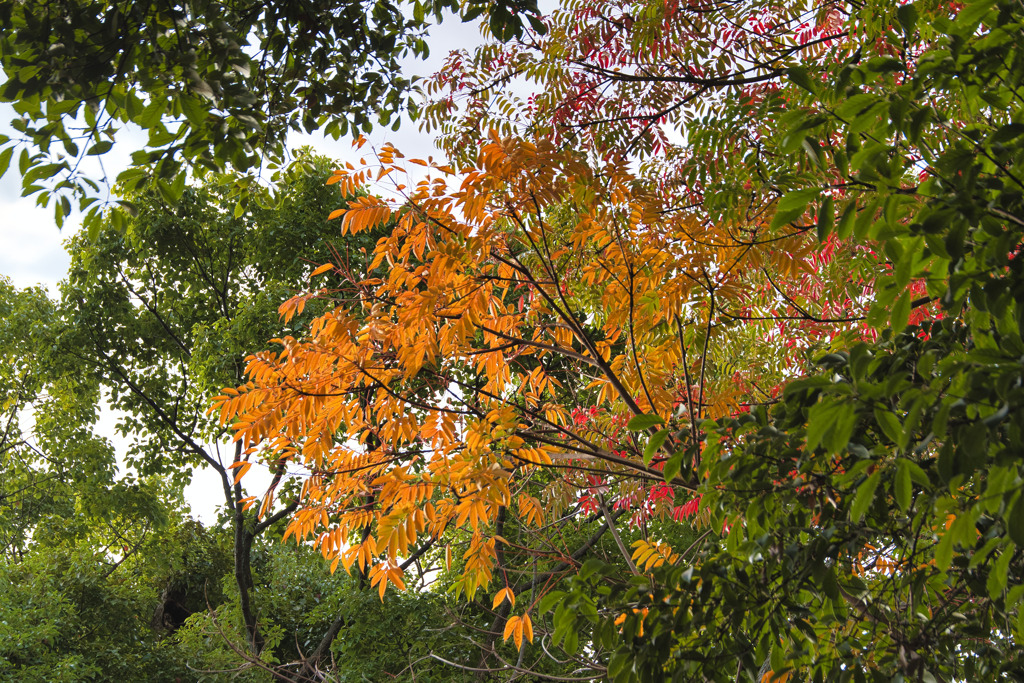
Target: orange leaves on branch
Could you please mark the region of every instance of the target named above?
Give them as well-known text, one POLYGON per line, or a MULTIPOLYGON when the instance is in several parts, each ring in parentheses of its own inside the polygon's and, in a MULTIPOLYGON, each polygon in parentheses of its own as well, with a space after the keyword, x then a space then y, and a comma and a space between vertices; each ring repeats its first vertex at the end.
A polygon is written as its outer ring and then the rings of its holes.
POLYGON ((392 209, 379 198, 372 196, 363 196, 350 201, 348 209, 336 211, 331 214, 331 218, 342 216, 341 234, 355 234, 376 228, 387 222, 392 216, 392 209))
POLYGON ((371 586, 377 587, 381 600, 383 600, 387 584, 390 583, 400 590, 405 590, 405 585, 403 579, 404 573, 399 566, 391 566, 385 563, 372 566, 370 570, 370 575, 371 586))
MULTIPOLYGON (((490 584, 498 557, 496 521, 508 508, 520 522, 540 530, 546 509, 526 486, 537 469, 585 462, 588 476, 613 475, 621 490, 664 479, 657 460, 644 462, 641 443, 621 429, 634 414, 659 415, 668 423, 693 406, 698 417, 734 411, 744 391, 726 368, 735 355, 724 339, 745 325, 721 313, 742 308, 755 318, 762 312, 748 294, 762 283, 762 272, 788 271, 791 265, 772 256, 789 239, 796 255, 807 235, 779 235, 779 240, 753 241, 732 226, 712 225, 677 207, 670 192, 633 174, 622 160, 599 163, 550 142, 493 137, 482 146, 477 164, 456 178, 449 167, 424 162, 435 175, 417 182, 399 199, 363 195, 338 212, 345 233, 389 226, 360 273, 350 273, 358 295, 315 319, 302 339, 288 337, 248 359, 249 385, 217 396, 213 406, 247 448, 309 472, 286 535, 313 540, 334 566, 371 572, 379 591, 402 582, 394 568, 418 549, 459 529, 468 542, 454 590, 471 596, 490 584), (581 407, 598 416, 584 425, 575 420, 581 407)), ((353 194, 371 177, 392 179, 405 171, 394 148, 384 148, 376 168, 337 170, 330 182, 353 194)), ((648 568, 673 560, 670 548, 637 548, 638 562, 648 568)), ((298 315, 317 292, 294 297, 280 307, 286 320, 298 315)), ((505 635, 532 638, 526 616, 505 635)))
POLYGON ((640 538, 631 545, 634 549, 631 560, 646 573, 666 563, 673 564, 677 561, 679 556, 675 554, 667 543, 661 542, 651 542, 640 538))
POLYGON ((285 322, 290 322, 296 315, 300 315, 304 309, 306 304, 310 297, 309 295, 299 295, 290 298, 279 306, 278 313, 285 322))
POLYGON ((327 263, 318 267, 310 274, 310 278, 312 278, 335 269, 335 265, 331 263, 327 263))
POLYGON ((518 501, 518 512, 521 519, 528 524, 538 527, 542 525, 544 517, 542 505, 538 499, 527 494, 520 494, 518 501))
POLYGON ((513 639, 517 649, 521 649, 524 640, 532 643, 533 637, 532 621, 527 613, 521 616, 510 616, 506 623, 503 635, 503 640, 506 641, 511 637, 513 639))

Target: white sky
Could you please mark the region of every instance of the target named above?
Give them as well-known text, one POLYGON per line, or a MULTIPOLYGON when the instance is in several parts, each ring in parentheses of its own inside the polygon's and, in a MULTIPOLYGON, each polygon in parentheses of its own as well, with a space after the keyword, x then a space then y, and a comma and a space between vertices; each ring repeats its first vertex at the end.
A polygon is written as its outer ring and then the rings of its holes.
MULTIPOLYGON (((35 205, 35 197, 21 197, 21 181, 17 169, 18 151, 12 159, 11 167, 0 182, 0 272, 20 288, 42 284, 55 298, 58 293, 57 284, 66 274, 70 261, 62 242, 80 229, 77 217, 72 216, 60 231, 55 224, 52 207, 44 209, 35 205)), ((462 25, 450 19, 443 26, 434 28, 430 34, 431 57, 423 63, 408 58, 403 66, 407 74, 428 75, 438 70, 451 50, 471 48, 482 41, 475 25, 462 25)), ((367 138, 377 148, 390 141, 408 157, 440 156, 430 135, 421 133, 415 125, 405 119, 398 131, 377 127, 367 138)), ((218 475, 212 472, 197 472, 185 493, 194 515, 209 524, 215 520, 217 506, 224 502, 218 475)), ((293 148, 309 144, 320 153, 340 161, 357 160, 348 140, 335 141, 316 135, 295 135, 289 141, 293 148)), ((140 146, 140 136, 119 142, 102 160, 105 167, 89 169, 93 178, 100 178, 104 170, 111 179, 127 166, 129 153, 140 146)), ((98 432, 113 442, 119 453, 125 452, 126 442, 117 436, 114 429, 118 416, 106 408, 101 415, 98 432)), ((260 495, 271 479, 265 467, 254 465, 243 481, 251 494, 260 495)), ((0 130, 13 138, 17 135, 7 124, 15 115, 10 105, 0 104, 0 130)))

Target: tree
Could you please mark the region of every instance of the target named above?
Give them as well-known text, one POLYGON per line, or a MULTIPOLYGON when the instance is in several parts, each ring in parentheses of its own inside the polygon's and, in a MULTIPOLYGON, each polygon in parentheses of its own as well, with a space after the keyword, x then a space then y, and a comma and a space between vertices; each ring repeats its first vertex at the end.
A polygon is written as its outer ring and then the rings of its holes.
MULTIPOLYGON (((356 238, 334 247, 326 215, 336 199, 336 190, 325 186, 327 162, 304 153, 284 174, 286 181, 280 208, 256 208, 238 217, 229 208, 233 176, 215 176, 202 185, 185 189, 182 200, 173 209, 153 192, 130 195, 140 212, 123 230, 108 222, 94 241, 82 235, 72 240, 72 269, 62 289, 63 299, 55 347, 76 362, 108 392, 110 405, 124 414, 118 428, 131 443, 126 462, 143 476, 163 476, 179 492, 200 467, 220 483, 226 520, 231 529, 234 593, 245 636, 243 647, 259 654, 268 646, 259 609, 252 555, 261 553, 258 540, 294 508, 295 483, 280 463, 272 468, 271 487, 284 499, 282 505, 261 508, 267 515, 260 520, 237 476, 248 465, 223 431, 206 413, 211 388, 242 379, 241 350, 263 338, 289 331, 276 317, 276 302, 299 288, 316 262, 328 258, 362 258, 356 238)), ((326 655, 336 630, 326 638, 322 655, 326 655)), ((205 612, 205 601, 189 608, 205 612)), ((174 621, 184 621, 189 610, 174 621)))
POLYGON ((55 342, 63 325, 58 306, 40 289, 17 290, 0 278, 0 348, 0 375, 3 379, 3 426, 0 454, 0 681, 79 681, 111 676, 169 682, 186 673, 171 644, 163 641, 148 626, 160 592, 150 558, 173 554, 175 546, 165 533, 181 500, 158 479, 119 472, 111 443, 95 433, 100 395, 99 384, 76 359, 60 353, 55 342))
MULTIPOLYGON (((231 168, 243 172, 283 166, 288 132, 320 130, 336 137, 349 131, 370 130, 375 116, 386 125, 410 106, 411 79, 402 76, 398 59, 408 52, 425 57, 426 15, 459 10, 467 20, 486 12, 496 35, 509 37, 521 32, 525 17, 536 23, 537 4, 532 0, 461 3, 449 0, 411 3, 412 19, 395 3, 385 0, 370 2, 198 3, 130 4, 69 0, 58 3, 9 1, 0 4, 0 60, 6 79, 0 91, 0 100, 12 103, 18 116, 11 124, 18 136, 0 138, 0 173, 6 171, 17 149, 25 195, 37 194, 42 206, 53 202, 58 226, 71 214, 73 200, 84 214, 84 224, 94 237, 104 219, 106 171, 91 169, 88 162, 109 152, 117 136, 137 128, 146 134, 146 142, 132 154, 132 166, 117 177, 123 191, 130 194, 150 185, 174 205, 184 192, 187 170, 219 172, 231 168)), ((243 207, 259 173, 238 176, 232 197, 243 207)), ((111 218, 120 224, 136 207, 122 198, 112 203, 111 218)))
MULTIPOLYGON (((250 382, 217 398, 222 419, 232 421, 245 452, 305 464, 311 475, 287 533, 301 539, 313 535, 334 566, 359 567, 383 595, 388 584, 404 587, 404 569, 442 540, 461 541, 465 564, 452 589, 471 598, 498 579, 493 608, 498 611, 490 632, 529 642, 532 625, 529 614, 542 592, 587 554, 605 531, 612 533, 627 568, 637 572, 610 510, 636 506, 635 525, 652 516, 685 515, 691 507, 671 504, 676 495, 693 498, 701 484, 690 472, 702 420, 730 414, 751 400, 733 378, 746 355, 772 348, 772 360, 742 373, 752 392, 777 385, 794 356, 761 332, 776 320, 747 295, 800 272, 801 258, 815 247, 812 233, 786 224, 760 226, 753 240, 674 209, 662 187, 630 175, 620 157, 594 169, 583 154, 547 143, 494 138, 456 191, 447 191, 443 178, 421 182, 407 198, 390 203, 374 196, 361 197, 340 213, 343 233, 356 235, 394 220, 397 226, 377 246, 365 274, 324 265, 359 290, 358 306, 341 306, 314 321, 308 340, 280 339, 282 350, 257 354, 249 363, 250 382), (600 514, 585 522, 597 537, 567 549, 539 529, 581 512, 600 514), (671 422, 650 449, 634 432, 671 422), (723 341, 726 324, 740 338, 760 339, 756 348, 723 341), (511 527, 521 524, 536 531, 525 542, 510 542, 511 527), (506 619, 520 592, 533 594, 521 612, 506 619), (564 477, 543 472, 560 468, 570 470, 564 477), (530 580, 529 555, 538 556, 530 580)), ((401 173, 397 152, 385 147, 375 171, 340 170, 333 178, 347 194, 367 180, 401 173)), ((817 319, 806 312, 797 350, 815 348, 823 329, 855 318, 817 319)), ((308 295, 281 306, 286 319, 303 310, 308 295)), ((638 539, 637 548, 651 547, 651 539, 638 539)))
POLYGON ((230 554, 217 546, 199 524, 178 518, 173 499, 167 505, 155 504, 164 516, 160 523, 145 525, 146 519, 78 514, 65 518, 73 527, 89 527, 90 533, 54 535, 43 527, 32 545, 16 560, 4 557, 0 564, 2 600, 0 610, 0 681, 77 681, 110 679, 165 681, 169 683, 194 677, 187 666, 196 656, 165 632, 174 625, 172 616, 163 609, 175 601, 199 601, 205 612, 206 598, 218 602, 218 584, 229 563, 230 554), (163 624, 152 625, 155 612, 162 618, 163 624), (120 529, 120 522, 134 522, 120 529), (134 541, 135 547, 121 546, 134 541))
MULTIPOLYGON (((694 131, 678 167, 647 163, 632 175, 623 136, 604 132, 578 151, 540 126, 536 138, 494 135, 455 190, 438 181, 417 185, 403 203, 363 197, 338 214, 353 234, 396 218, 397 229, 378 245, 369 270, 357 280, 367 318, 342 306, 315 319, 306 339, 283 338, 279 349, 251 357, 248 383, 216 399, 247 450, 306 464, 312 476, 287 533, 315 540, 336 564, 368 566, 377 588, 403 584, 399 562, 444 542, 465 542, 456 594, 492 587, 496 618, 489 630, 524 647, 540 629, 594 674, 617 680, 883 680, 1002 680, 1019 676, 1022 480, 1019 458, 1020 315, 1021 88, 1020 7, 985 0, 952 9, 922 3, 882 9, 862 25, 826 13, 821 22, 849 41, 821 59, 795 65, 790 50, 774 65, 764 94, 703 118, 715 130, 694 131), (586 556, 558 544, 549 524, 565 513, 595 512, 622 552, 617 563, 586 562, 569 591, 551 590, 556 580, 586 556), (674 547, 649 534, 628 551, 612 510, 643 501, 633 520, 700 509, 697 543, 674 547), (808 305, 820 291, 844 292, 848 310, 824 316, 808 305), (842 262, 809 279, 800 270, 841 255, 855 258, 853 276, 842 262), (763 329, 795 317, 797 323, 765 345, 763 329), (699 176, 687 171, 714 151, 722 160, 699 176), (755 348, 767 367, 729 366, 755 348), (536 545, 519 543, 519 529, 533 532, 536 545)), ((396 153, 386 148, 372 174, 351 168, 334 174, 345 189, 397 172, 396 153)), ((665 103, 637 97, 637 108, 672 106, 708 86, 687 75, 665 103)), ((647 26, 596 18, 620 31, 647 26)), ((303 298, 281 307, 286 317, 302 310, 303 298)), ((486 643, 480 670, 499 653, 486 643)))
POLYGON ((38 288, 19 291, 0 278, 0 305, 4 322, 0 332, 4 352, 0 360, 0 375, 3 379, 3 429, 0 438, 0 538, 2 559, 17 565, 40 543, 56 546, 88 538, 107 548, 124 547, 124 554, 134 553, 149 531, 165 517, 154 491, 159 483, 150 478, 118 477, 114 451, 108 440, 94 433, 100 395, 100 384, 86 374, 83 364, 55 349, 61 321, 57 306, 38 288), (97 530, 97 521, 103 519, 107 523, 97 530))
POLYGON ((243 680, 267 681, 281 679, 347 681, 382 680, 410 681, 422 680, 469 681, 469 676, 461 677, 425 654, 435 652, 453 661, 465 661, 465 631, 447 622, 444 596, 431 592, 390 594, 384 602, 358 577, 332 576, 324 559, 309 547, 280 544, 278 535, 259 547, 254 555, 255 594, 267 647, 256 656, 240 647, 245 638, 236 595, 231 595, 212 612, 197 612, 176 635, 181 651, 188 656, 194 680, 222 681, 226 670, 243 680), (343 624, 325 657, 311 664, 308 659, 338 619, 343 624))
MULTIPOLYGON (((227 200, 233 178, 221 177, 189 189, 173 210, 153 193, 133 196, 140 213, 122 230, 107 223, 94 242, 82 236, 71 241, 72 269, 57 303, 38 290, 0 289, 4 423, 0 496, 4 549, 0 571, 10 582, 0 620, 9 624, 0 634, 0 678, 13 680, 74 679, 114 675, 130 680, 221 679, 226 669, 252 680, 304 680, 325 674, 360 679, 361 672, 376 671, 417 680, 441 666, 420 651, 427 646, 450 661, 463 661, 458 647, 463 631, 447 623, 440 596, 398 597, 385 606, 366 607, 367 579, 340 580, 329 575, 321 557, 309 548, 281 548, 275 521, 288 513, 299 482, 278 466, 271 486, 283 500, 258 507, 235 475, 246 464, 207 410, 210 389, 242 378, 241 350, 265 337, 291 330, 277 315, 277 302, 302 286, 315 263, 327 258, 359 268, 375 235, 369 233, 339 241, 326 215, 338 200, 337 190, 326 186, 329 164, 302 152, 288 171, 283 206, 235 217, 227 200), (212 478, 224 492, 222 521, 208 529, 183 517, 182 485, 197 478, 212 478), (130 449, 118 460, 110 443, 92 434, 101 396, 122 415, 118 428, 130 449), (383 628, 389 633, 390 647, 377 647, 374 660, 358 653, 383 628)), ((352 289, 340 286, 332 296, 345 301, 352 289)), ((307 322, 320 304, 314 301, 298 324, 307 322)))
MULTIPOLYGON (((610 604, 631 593, 623 633, 635 633, 639 624, 631 609, 641 610, 647 639, 619 639, 620 656, 608 662, 615 679, 648 678, 670 671, 680 680, 725 678, 720 661, 737 662, 748 678, 764 669, 808 679, 1005 680, 1021 677, 1018 640, 1022 637, 1021 480, 1018 428, 1021 318, 1015 293, 1020 290, 1021 125, 1022 56, 1016 38, 1022 17, 1016 4, 969 3, 953 17, 921 14, 917 5, 900 9, 900 28, 908 38, 939 36, 910 63, 893 59, 843 65, 832 82, 809 81, 814 109, 792 127, 822 141, 840 140, 850 155, 849 176, 869 186, 860 198, 859 238, 880 241, 892 260, 893 270, 878 283, 872 318, 883 329, 878 340, 821 358, 818 372, 788 385, 778 408, 714 426, 702 459, 714 518, 734 523, 725 543, 706 548, 700 562, 656 577, 663 589, 612 589, 610 604), (928 295, 943 303, 940 319, 908 327, 907 278, 924 278, 928 295), (830 115, 807 125, 820 110, 830 115)), ((837 153, 823 145, 827 159, 837 153)))

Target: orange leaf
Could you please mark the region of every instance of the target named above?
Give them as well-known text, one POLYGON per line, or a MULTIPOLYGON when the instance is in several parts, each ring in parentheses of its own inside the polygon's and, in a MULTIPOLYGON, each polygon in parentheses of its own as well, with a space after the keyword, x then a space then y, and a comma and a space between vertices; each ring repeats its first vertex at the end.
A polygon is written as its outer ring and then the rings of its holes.
POLYGON ((233 463, 229 467, 229 469, 237 469, 233 483, 234 484, 238 484, 242 478, 247 472, 251 466, 252 463, 247 461, 241 461, 233 463))
POLYGON ((506 623, 503 635, 503 641, 507 641, 512 636, 516 642, 517 648, 520 647, 522 639, 522 629, 521 618, 517 615, 509 618, 506 623))
POLYGON ((492 608, 495 609, 507 598, 510 602, 510 606, 514 608, 515 602, 515 595, 509 587, 506 587, 498 592, 495 596, 492 608))
POLYGON ((318 267, 310 274, 310 278, 312 278, 332 270, 336 268, 333 263, 327 263, 318 267))

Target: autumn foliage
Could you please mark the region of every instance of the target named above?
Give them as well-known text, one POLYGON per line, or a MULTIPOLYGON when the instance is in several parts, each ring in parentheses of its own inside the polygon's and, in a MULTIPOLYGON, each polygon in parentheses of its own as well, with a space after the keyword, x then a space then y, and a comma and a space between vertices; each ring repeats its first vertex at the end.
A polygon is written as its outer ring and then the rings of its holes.
POLYGON ((978 615, 1013 615, 1024 588, 1003 602, 1015 558, 1012 519, 1024 514, 1017 472, 979 465, 1009 441, 1010 399, 986 399, 972 346, 1018 339, 1001 277, 1019 267, 1006 209, 977 209, 1018 203, 1006 143, 1019 137, 1019 121, 978 119, 963 137, 945 122, 968 111, 1005 51, 1009 34, 976 41, 989 2, 962 14, 942 6, 822 7, 647 3, 641 13, 626 5, 580 2, 549 18, 547 36, 455 55, 427 90, 437 98, 424 112, 453 158, 453 167, 404 157, 389 145, 332 175, 343 196, 390 183, 388 198, 366 193, 332 214, 345 236, 381 231, 365 270, 337 261, 313 272, 322 287, 289 300, 280 311, 290 319, 314 296, 335 305, 299 339, 288 337, 249 359, 248 383, 215 399, 249 459, 300 467, 307 473, 287 536, 314 542, 334 565, 361 572, 380 593, 404 585, 408 565, 431 550, 446 558, 455 595, 489 594, 493 617, 482 665, 499 635, 521 649, 536 628, 571 657, 581 657, 578 630, 608 656, 575 662, 611 679, 787 680, 792 672, 886 671, 920 679, 931 647, 947 648, 938 666, 952 671, 966 661, 951 608, 969 603, 978 615), (612 537, 617 556, 583 562, 592 540, 570 547, 558 535, 566 518, 612 537), (647 528, 659 522, 700 532, 688 547, 676 547, 647 528), (997 547, 1001 558, 982 589, 973 573, 997 547), (500 89, 518 78, 539 86, 526 101, 500 89), (952 65, 977 88, 951 93, 952 65), (426 179, 405 183, 411 166, 425 167, 426 179), (972 176, 956 169, 983 156, 972 176))
MULTIPOLYGON (((365 195, 334 214, 346 235, 392 226, 378 243, 367 273, 355 274, 332 264, 314 272, 329 283, 315 293, 295 297, 280 308, 285 319, 298 313, 310 295, 331 297, 330 278, 349 278, 360 294, 313 322, 307 339, 275 339, 281 350, 258 353, 248 360, 250 382, 215 399, 223 421, 231 423, 249 456, 302 465, 310 473, 287 535, 315 541, 334 565, 367 572, 382 596, 388 583, 403 588, 402 559, 462 528, 471 535, 459 589, 470 595, 491 585, 501 538, 493 524, 505 507, 534 528, 549 520, 544 504, 524 486, 536 468, 576 469, 590 478, 580 497, 584 509, 616 503, 615 484, 638 481, 634 496, 649 514, 674 515, 695 511, 693 464, 676 463, 666 488, 663 467, 672 452, 697 442, 685 436, 702 420, 742 411, 755 391, 767 398, 784 370, 797 361, 793 350, 810 348, 825 323, 792 330, 775 344, 772 358, 745 358, 734 343, 738 333, 770 340, 781 305, 775 284, 814 276, 807 262, 823 254, 813 235, 801 229, 711 224, 694 211, 677 209, 663 187, 634 176, 621 158, 593 167, 579 154, 544 140, 533 142, 494 135, 482 146, 477 165, 457 175, 448 167, 408 159, 386 146, 373 165, 336 171, 331 179, 345 195, 371 182, 405 175, 406 163, 428 166, 432 174, 396 201, 365 195), (673 435, 660 437, 663 452, 642 453, 644 443, 624 427, 631 418, 644 415, 675 426, 673 435)), ((532 632, 526 616, 506 624, 518 641, 532 632)), ((641 547, 638 560, 651 563, 652 553, 641 547)))

